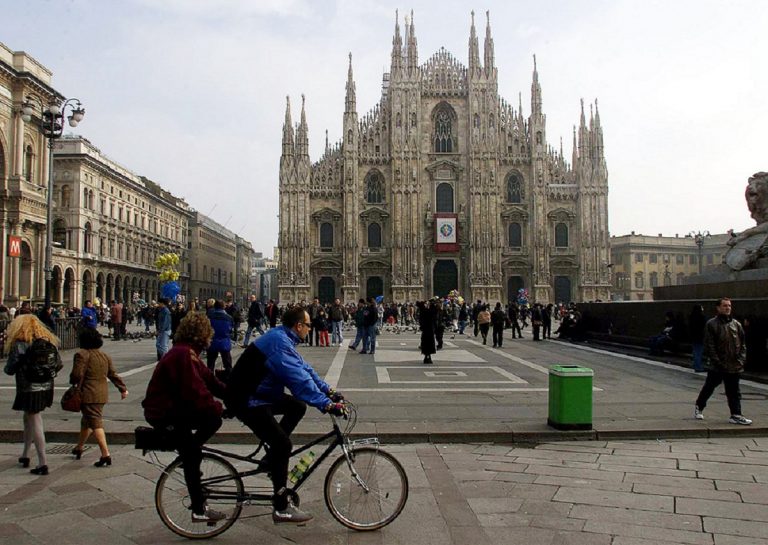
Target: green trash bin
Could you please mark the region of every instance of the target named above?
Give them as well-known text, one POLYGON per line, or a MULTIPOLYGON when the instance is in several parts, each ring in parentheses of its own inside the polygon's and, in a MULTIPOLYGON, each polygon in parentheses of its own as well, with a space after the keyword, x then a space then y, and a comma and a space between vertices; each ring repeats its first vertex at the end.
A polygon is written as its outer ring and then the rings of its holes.
POLYGON ((592 396, 593 370, 576 365, 554 365, 549 368, 549 408, 548 425, 561 430, 592 430, 592 396))

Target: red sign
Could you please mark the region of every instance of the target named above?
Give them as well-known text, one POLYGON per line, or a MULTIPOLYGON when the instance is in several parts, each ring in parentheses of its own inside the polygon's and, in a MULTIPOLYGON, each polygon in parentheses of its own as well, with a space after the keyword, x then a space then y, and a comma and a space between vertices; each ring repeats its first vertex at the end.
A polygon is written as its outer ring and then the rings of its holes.
POLYGON ((8 240, 8 257, 21 257, 21 244, 22 240, 21 237, 9 235, 8 240))

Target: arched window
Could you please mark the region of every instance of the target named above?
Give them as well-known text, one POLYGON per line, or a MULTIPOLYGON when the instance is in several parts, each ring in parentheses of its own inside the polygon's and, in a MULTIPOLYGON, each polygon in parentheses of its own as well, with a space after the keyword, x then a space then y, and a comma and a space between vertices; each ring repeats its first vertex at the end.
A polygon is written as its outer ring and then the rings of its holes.
POLYGON ((541 145, 543 142, 543 136, 541 131, 537 131, 536 136, 536 143, 537 145, 541 145))
POLYGON ((672 276, 670 272, 669 271, 665 271, 664 276, 664 286, 671 286, 672 284, 672 276))
POLYGON ((680 272, 682 273, 678 273, 676 278, 677 284, 678 285, 683 285, 685 276, 684 273, 680 272))
POLYGON ((658 273, 656 272, 651 272, 649 276, 649 284, 651 288, 659 286, 658 285, 658 273))
POLYGON ((473 121, 473 126, 476 128, 480 128, 480 118, 479 114, 474 114, 473 121))
POLYGON ((33 149, 31 145, 26 145, 24 153, 24 169, 23 174, 25 178, 28 182, 32 182, 34 156, 33 149))
POLYGON ((83 251, 86 253, 92 253, 92 227, 90 222, 87 222, 85 225, 83 237, 83 251))
POLYGON ((70 207, 71 203, 71 191, 69 185, 64 185, 61 189, 61 207, 70 207))
POLYGON ((522 229, 520 223, 511 223, 508 228, 509 242, 509 247, 518 248, 522 246, 522 229))
POLYGON ((522 179, 520 175, 512 173, 507 176, 507 202, 512 203, 521 203, 524 198, 524 191, 522 179))
POLYGON ((397 127, 401 127, 402 123, 401 118, 401 114, 398 112, 396 115, 395 126, 397 127))
POLYGON ((457 151, 456 140, 455 136, 452 130, 453 121, 455 120, 455 115, 452 109, 446 104, 442 104, 436 112, 434 118, 435 122, 434 145, 434 149, 436 153, 451 153, 457 151))
POLYGON ((62 248, 67 248, 67 234, 66 225, 63 219, 58 219, 54 221, 53 232, 53 240, 54 244, 62 248))
POLYGON ((376 249, 380 248, 382 244, 382 240, 381 227, 378 223, 372 223, 368 225, 368 247, 372 249, 376 249))
POLYGON ((555 227, 555 246, 559 248, 564 248, 568 247, 569 243, 568 238, 568 226, 564 223, 558 223, 555 227))
POLYGON ((640 289, 644 289, 644 277, 642 272, 638 272, 636 273, 635 274, 635 288, 640 289))
POLYGON ((88 203, 88 189, 84 187, 83 192, 82 208, 87 209, 89 208, 88 203))
POLYGON ((442 183, 437 186, 436 193, 436 212, 454 212, 454 198, 453 189, 451 185, 447 183, 442 183))
POLYGON ((332 248, 334 244, 334 240, 333 226, 329 223, 321 223, 320 230, 320 247, 326 249, 332 248))
POLYGON ((411 127, 416 127, 417 125, 417 114, 415 113, 411 113, 411 127))
POLYGON ((365 179, 365 188, 366 202, 371 204, 382 203, 384 202, 384 181, 383 176, 378 170, 372 170, 367 175, 365 179))

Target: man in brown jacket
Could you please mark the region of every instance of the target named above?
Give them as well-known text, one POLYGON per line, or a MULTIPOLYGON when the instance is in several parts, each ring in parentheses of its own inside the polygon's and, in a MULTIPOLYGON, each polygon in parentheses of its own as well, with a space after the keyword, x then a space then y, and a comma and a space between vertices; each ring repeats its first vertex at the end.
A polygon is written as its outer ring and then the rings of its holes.
POLYGON ((112 300, 110 304, 110 322, 111 320, 113 335, 112 333, 113 340, 119 339, 121 335, 122 314, 123 306, 122 304, 112 300))
POLYGON ((706 380, 696 401, 694 412, 694 417, 700 420, 704 419, 703 411, 709 398, 720 383, 724 383, 727 400, 731 414, 729 422, 733 424, 750 425, 753 421, 741 415, 741 400, 739 385, 740 374, 743 373, 746 356, 745 337, 743 328, 739 322, 731 318, 732 305, 729 298, 720 298, 717 303, 717 316, 706 322, 704 342, 704 356, 709 362, 709 368, 706 380))

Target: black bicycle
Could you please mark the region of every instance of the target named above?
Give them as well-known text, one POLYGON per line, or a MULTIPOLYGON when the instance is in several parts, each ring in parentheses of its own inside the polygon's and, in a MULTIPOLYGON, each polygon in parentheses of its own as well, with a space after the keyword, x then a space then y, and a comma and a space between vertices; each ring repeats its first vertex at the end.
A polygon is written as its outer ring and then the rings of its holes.
MULTIPOLYGON (((300 506, 298 491, 338 446, 343 452, 331 465, 326 475, 324 485, 324 500, 331 514, 344 526, 359 531, 368 531, 380 529, 395 520, 404 508, 408 497, 408 479, 402 465, 390 454, 380 449, 378 438, 350 440, 349 435, 356 423, 357 412, 353 404, 346 402, 348 413, 343 431, 340 418, 331 416, 333 429, 328 433, 293 451, 291 457, 301 454, 326 441, 331 442, 288 491, 293 505, 300 506)), ((261 476, 263 482, 268 466, 259 454, 267 451, 261 442, 253 453, 245 456, 207 446, 203 447, 201 479, 204 496, 209 506, 226 514, 226 518, 217 522, 192 522, 190 501, 183 472, 182 460, 178 457, 163 470, 155 488, 155 505, 161 520, 174 533, 190 539, 202 539, 217 536, 232 526, 240 516, 244 505, 271 505, 272 495, 271 483, 265 481, 259 486, 246 486, 244 479, 261 476), (229 460, 254 467, 240 472, 229 460)))

